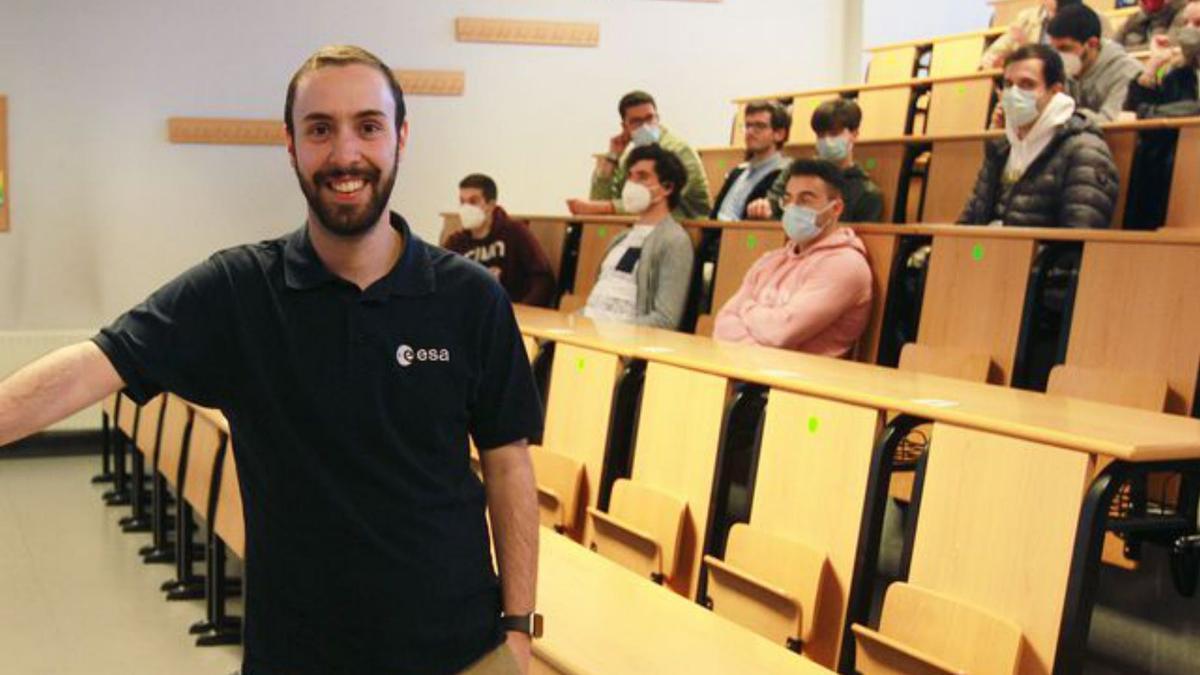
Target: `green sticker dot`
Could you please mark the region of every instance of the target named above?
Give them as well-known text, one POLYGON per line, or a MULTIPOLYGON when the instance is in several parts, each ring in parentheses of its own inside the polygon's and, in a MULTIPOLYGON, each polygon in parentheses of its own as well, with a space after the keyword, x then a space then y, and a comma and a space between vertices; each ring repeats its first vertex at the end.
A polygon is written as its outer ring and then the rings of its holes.
POLYGON ((716 164, 718 169, 722 170, 726 169, 727 165, 727 160, 723 159, 717 159, 716 164))
POLYGON ((814 417, 810 417, 808 421, 808 428, 809 432, 814 434, 818 432, 820 426, 820 422, 818 418, 814 417))
POLYGON ((866 170, 871 171, 875 170, 879 164, 875 158, 868 158, 865 162, 865 166, 866 170))
POLYGON ((607 235, 607 227, 603 226, 597 228, 597 234, 599 238, 605 238, 607 235))
POLYGON ((583 372, 585 368, 585 358, 578 358, 576 364, 576 368, 578 372, 583 372))
POLYGON ((972 249, 972 258, 976 261, 982 261, 984 257, 984 247, 980 244, 975 244, 972 249))
POLYGON ((746 243, 748 249, 752 250, 756 248, 758 244, 758 239, 756 235, 752 234, 747 236, 746 243))
POLYGON ((965 84, 959 84, 956 88, 956 93, 959 95, 965 95, 967 91, 967 88, 965 84))

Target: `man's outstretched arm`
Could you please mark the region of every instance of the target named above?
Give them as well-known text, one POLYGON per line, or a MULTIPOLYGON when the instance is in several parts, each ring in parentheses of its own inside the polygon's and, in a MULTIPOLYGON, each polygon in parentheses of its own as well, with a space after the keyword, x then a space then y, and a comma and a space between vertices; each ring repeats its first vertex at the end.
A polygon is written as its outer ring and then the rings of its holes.
POLYGON ((57 350, 26 366, 0 383, 0 448, 45 428, 91 405, 120 390, 124 385, 120 377, 104 353, 92 342, 88 341, 57 350))

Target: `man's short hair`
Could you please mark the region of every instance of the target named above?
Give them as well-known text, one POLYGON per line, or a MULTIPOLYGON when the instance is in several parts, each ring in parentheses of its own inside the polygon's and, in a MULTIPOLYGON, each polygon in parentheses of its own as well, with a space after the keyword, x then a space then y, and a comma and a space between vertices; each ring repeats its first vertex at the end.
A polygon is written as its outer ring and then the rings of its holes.
POLYGON ((658 108, 654 99, 649 93, 640 90, 636 90, 626 94, 620 99, 618 107, 620 118, 624 121, 627 110, 633 107, 645 104, 650 104, 658 108))
POLYGON ((668 199, 669 208, 673 210, 677 207, 682 198, 682 193, 688 181, 687 170, 680 159, 673 153, 656 143, 638 147, 631 151, 626 160, 625 167, 627 173, 637 163, 644 160, 652 160, 654 164, 654 171, 660 183, 668 183, 673 187, 668 199))
MULTIPOLYGON (((770 113, 770 124, 773 131, 781 131, 790 132, 792 120, 791 115, 783 105, 774 101, 755 101, 746 105, 744 116, 748 117, 753 114, 770 113)), ((788 138, 786 132, 784 140, 776 144, 781 148, 788 138)))
POLYGON ((1102 34, 1102 26, 1100 17, 1094 10, 1087 6, 1081 4, 1067 7, 1060 7, 1055 16, 1048 24, 1047 31, 1050 37, 1060 39, 1072 39, 1083 44, 1092 38, 1100 38, 1102 34))
POLYGON ((842 199, 845 189, 845 182, 842 169, 831 162, 824 160, 802 158, 793 161, 788 170, 789 179, 793 177, 815 177, 821 179, 826 185, 831 196, 842 199))
POLYGON ((395 106, 394 117, 396 130, 399 131, 406 117, 406 110, 402 88, 395 75, 381 59, 363 48, 351 45, 329 45, 319 49, 309 57, 305 61, 294 74, 288 86, 285 103, 285 126, 289 137, 294 137, 294 122, 292 118, 296 89, 301 78, 308 73, 327 67, 344 66, 359 64, 374 68, 380 72, 387 82, 394 98, 395 106))
POLYGON ((497 186, 494 180, 485 174, 473 173, 462 179, 459 184, 459 189, 478 189, 482 192, 484 199, 488 202, 492 202, 496 201, 498 194, 497 186))
POLYGON ((837 133, 843 130, 848 130, 855 132, 859 129, 862 119, 862 110, 854 100, 841 98, 837 98, 821 103, 814 111, 811 118, 811 127, 816 134, 837 133))
POLYGON ((1047 88, 1057 84, 1065 84, 1065 73, 1062 58, 1056 50, 1047 45, 1039 44, 1027 44, 1014 51, 1005 62, 1007 66, 1023 60, 1036 59, 1042 61, 1044 83, 1047 88))

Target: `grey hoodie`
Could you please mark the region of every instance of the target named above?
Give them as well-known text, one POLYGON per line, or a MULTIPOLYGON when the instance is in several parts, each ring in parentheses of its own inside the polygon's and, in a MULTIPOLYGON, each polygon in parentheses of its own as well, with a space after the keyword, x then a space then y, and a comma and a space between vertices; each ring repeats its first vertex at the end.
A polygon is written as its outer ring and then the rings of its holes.
POLYGON ((1098 60, 1077 80, 1071 79, 1068 84, 1068 93, 1076 100, 1078 107, 1092 112, 1097 122, 1114 121, 1122 110, 1126 99, 1130 82, 1142 72, 1141 64, 1127 53, 1123 47, 1109 39, 1102 39, 1098 60))

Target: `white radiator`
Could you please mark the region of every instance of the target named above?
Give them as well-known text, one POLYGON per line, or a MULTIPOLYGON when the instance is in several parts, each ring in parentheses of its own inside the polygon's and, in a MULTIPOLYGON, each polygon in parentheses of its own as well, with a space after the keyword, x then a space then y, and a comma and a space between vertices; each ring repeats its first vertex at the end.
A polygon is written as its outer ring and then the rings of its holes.
MULTIPOLYGON (((88 339, 96 333, 92 330, 57 330, 55 331, 0 331, 0 379, 3 379, 28 363, 54 350, 88 339)), ((99 406, 95 406, 70 417, 50 428, 55 431, 81 431, 100 428, 100 417, 99 406)))

